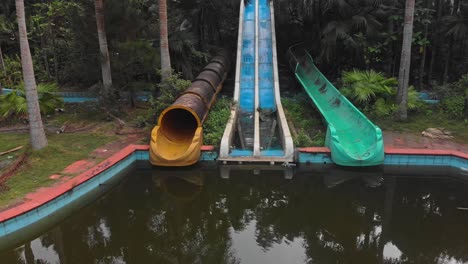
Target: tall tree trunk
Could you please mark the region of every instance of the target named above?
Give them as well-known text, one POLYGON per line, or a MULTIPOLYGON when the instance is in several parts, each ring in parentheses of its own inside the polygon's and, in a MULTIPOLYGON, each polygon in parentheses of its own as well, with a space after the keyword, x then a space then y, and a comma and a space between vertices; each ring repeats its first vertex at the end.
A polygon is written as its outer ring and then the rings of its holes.
POLYGON ((34 264, 35 262, 35 258, 34 253, 31 246, 31 242, 27 242, 24 246, 24 248, 25 260, 26 264, 34 264))
POLYGON ((454 15, 458 12, 460 5, 460 0, 454 0, 453 5, 452 11, 452 15, 454 15))
POLYGON ((444 69, 442 79, 442 85, 444 86, 448 83, 449 75, 449 71, 452 54, 453 38, 449 36, 449 40, 447 46, 447 52, 445 60, 444 69))
POLYGON ((58 84, 59 82, 59 72, 58 74, 59 68, 59 63, 57 54, 57 50, 54 43, 53 48, 54 65, 54 78, 56 83, 58 84))
MULTIPOLYGON (((389 49, 386 55, 387 65, 387 69, 386 71, 389 76, 393 76, 395 64, 394 47, 394 42, 395 41, 391 40, 389 42, 389 49)), ((389 19, 388 22, 388 33, 391 37, 393 35, 394 31, 394 23, 393 19, 389 19)), ((393 0, 390 7, 392 9, 393 9, 395 4, 393 0)))
POLYGON ((402 50, 401 54, 399 75, 398 80, 398 92, 397 96, 398 112, 398 119, 403 120, 407 120, 407 106, 409 78, 410 71, 411 57, 411 47, 413 27, 415 0, 406 0, 405 14, 403 34, 402 50))
POLYGON ((168 33, 167 24, 167 5, 166 0, 159 0, 159 8, 160 30, 160 42, 161 64, 161 71, 163 82, 166 82, 167 78, 171 75, 171 65, 169 49, 168 33))
POLYGON ((391 232, 390 228, 391 226, 393 210, 394 197, 396 186, 396 177, 389 177, 384 179, 386 180, 384 184, 385 190, 384 208, 382 224, 381 228, 382 228, 378 243, 378 247, 379 263, 384 264, 385 262, 385 257, 383 253, 385 245, 389 240, 391 232))
POLYGON ((468 87, 465 88, 465 93, 464 108, 464 119, 468 119, 468 87))
MULTIPOLYGON (((443 85, 446 85, 449 79, 449 75, 450 67, 452 56, 452 49, 454 41, 454 38, 450 35, 447 47, 447 52, 443 75, 442 82, 443 85)), ((460 1, 458 0, 454 0, 454 4, 451 13, 452 16, 455 16, 458 12, 460 1)))
POLYGON ((46 46, 44 38, 41 38, 42 58, 43 57, 45 69, 47 74, 48 80, 52 79, 51 78, 50 68, 47 54, 46 50, 46 46))
MULTIPOLYGON (((422 89, 423 89, 424 85, 424 77, 426 60, 427 52, 427 46, 425 43, 422 47, 421 61, 419 75, 419 88, 422 89)), ((428 35, 428 27, 429 27, 426 23, 424 31, 424 39, 427 39, 428 35)))
POLYGON ((1 44, 0 47, 0 66, 3 72, 6 73, 6 68, 4 60, 3 53, 1 48, 1 44))
POLYGON ((23 77, 25 89, 25 93, 27 102, 30 128, 30 137, 32 148, 36 150, 44 148, 48 144, 43 125, 39 106, 37 89, 32 60, 29 45, 25 20, 24 4, 23 0, 16 0, 16 11, 18 23, 21 54, 21 58, 23 77))
MULTIPOLYGON (((5 65, 2 51, 1 46, 1 42, 0 45, 0 67, 5 77, 6 77, 6 69, 5 65)), ((4 84, 0 83, 0 96, 2 93, 3 85, 4 84)))
MULTIPOLYGON (((424 77, 426 60, 427 52, 427 45, 425 44, 424 43, 422 47, 421 61, 419 75, 419 89, 423 89, 424 85, 424 77)), ((424 29, 424 40, 427 40, 428 37, 429 25, 430 24, 426 23, 424 29)), ((429 0, 425 0, 427 1, 424 1, 424 7, 428 9, 430 7, 429 0)), ((426 18, 428 17, 426 16, 425 16, 426 18)))
POLYGON ((103 0, 95 0, 95 8, 98 37, 100 49, 100 58, 102 75, 102 79, 104 88, 104 93, 103 91, 104 96, 108 96, 111 94, 112 84, 112 79, 109 54, 106 33, 105 28, 104 11, 104 7, 103 0))
POLYGON ((437 34, 437 28, 439 24, 440 26, 440 19, 442 15, 443 0, 436 0, 435 5, 436 12, 435 22, 432 22, 432 27, 431 31, 433 36, 433 40, 431 46, 432 46, 431 51, 431 58, 428 71, 428 83, 431 80, 434 69, 435 60, 437 59, 437 50, 439 41, 439 38, 437 34))
POLYGON ((51 231, 52 236, 54 239, 54 241, 55 249, 58 255, 60 263, 62 264, 66 264, 68 262, 67 259, 65 252, 64 237, 62 229, 60 226, 55 228, 51 231))

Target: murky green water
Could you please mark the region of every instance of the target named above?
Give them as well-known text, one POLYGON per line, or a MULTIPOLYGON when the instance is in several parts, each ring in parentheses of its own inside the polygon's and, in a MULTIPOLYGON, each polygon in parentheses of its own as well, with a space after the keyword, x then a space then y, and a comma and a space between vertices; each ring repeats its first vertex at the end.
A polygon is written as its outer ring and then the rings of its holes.
POLYGON ((458 180, 430 177, 385 175, 383 181, 378 180, 381 175, 351 176, 341 173, 323 175, 318 171, 297 173, 291 180, 285 179, 282 172, 259 172, 244 171, 232 172, 229 179, 221 179, 216 168, 195 171, 157 171, 139 170, 132 172, 126 180, 103 198, 81 210, 41 236, 15 249, 0 253, 0 263, 230 263, 468 263, 468 208, 468 185, 458 180))

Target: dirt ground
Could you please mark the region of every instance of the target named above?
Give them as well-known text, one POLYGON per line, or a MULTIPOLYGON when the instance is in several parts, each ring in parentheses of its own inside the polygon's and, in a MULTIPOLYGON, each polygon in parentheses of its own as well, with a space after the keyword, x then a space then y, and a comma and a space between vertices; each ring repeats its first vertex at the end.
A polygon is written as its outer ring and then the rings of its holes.
POLYGON ((405 133, 390 131, 384 131, 384 143, 386 147, 401 148, 427 149, 457 150, 468 154, 468 143, 458 143, 451 139, 435 139, 423 136, 421 134, 411 133, 405 133))

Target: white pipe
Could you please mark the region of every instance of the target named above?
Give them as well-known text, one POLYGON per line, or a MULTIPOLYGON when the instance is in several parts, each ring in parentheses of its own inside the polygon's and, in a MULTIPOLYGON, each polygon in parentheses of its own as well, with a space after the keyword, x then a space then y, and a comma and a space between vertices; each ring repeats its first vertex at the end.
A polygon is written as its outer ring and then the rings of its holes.
POLYGON ((276 38, 275 23, 274 8, 273 1, 271 1, 270 4, 271 28, 272 34, 271 33, 272 41, 273 66, 274 78, 275 100, 276 101, 278 122, 281 128, 283 148, 284 153, 285 161, 292 162, 294 159, 294 145, 293 141, 287 122, 282 105, 281 100, 280 92, 279 79, 277 59, 276 38))
POLYGON ((261 153, 260 152, 260 123, 259 118, 260 120, 259 111, 256 110, 259 109, 259 73, 258 75, 259 67, 259 5, 258 0, 255 0, 255 90, 254 94, 255 94, 254 123, 254 142, 253 157, 259 157, 261 153))
POLYGON ((239 101, 240 78, 240 74, 242 61, 242 48, 243 30, 244 6, 244 0, 241 0, 240 7, 239 21, 238 36, 237 53, 236 64, 236 73, 235 82, 233 103, 233 107, 231 107, 231 114, 227 124, 221 141, 220 148, 219 159, 221 160, 229 157, 231 142, 234 135, 236 121, 237 119, 237 113, 239 101))

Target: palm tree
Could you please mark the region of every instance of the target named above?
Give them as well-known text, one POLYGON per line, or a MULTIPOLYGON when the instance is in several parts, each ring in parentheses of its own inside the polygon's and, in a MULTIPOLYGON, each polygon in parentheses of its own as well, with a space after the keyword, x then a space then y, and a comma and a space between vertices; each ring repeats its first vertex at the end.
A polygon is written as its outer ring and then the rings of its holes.
MULTIPOLYGON (((0 44, 0 67, 5 76, 6 76, 5 71, 6 71, 5 67, 4 58, 3 60, 3 55, 1 47, 1 42, 0 44)), ((2 83, 0 83, 0 96, 2 93, 3 86, 2 83)))
POLYGON ((171 74, 171 64, 169 50, 168 32, 167 27, 167 5, 166 0, 159 0, 159 9, 160 31, 160 39, 161 61, 161 70, 163 81, 164 83, 171 74))
POLYGON ((39 106, 37 89, 32 60, 29 45, 25 20, 24 1, 22 0, 16 0, 16 11, 18 23, 22 69, 27 103, 30 128, 30 137, 32 148, 36 150, 44 148, 48 144, 43 125, 39 106))
POLYGON ((442 19, 445 25, 447 31, 444 37, 448 38, 446 51, 447 49, 442 81, 444 85, 448 82, 449 78, 450 66, 453 63, 452 54, 456 53, 454 51, 453 53, 454 45, 458 43, 462 50, 466 47, 466 42, 468 38, 468 3, 466 2, 455 1, 450 15, 448 15, 442 19))
POLYGON ((377 72, 373 70, 367 71, 362 71, 354 70, 352 71, 344 72, 342 76, 342 80, 345 87, 342 91, 343 94, 352 100, 359 105, 363 105, 365 106, 373 102, 377 99, 393 93, 393 89, 397 82, 395 78, 386 78, 383 73, 377 72))
POLYGON ((111 71, 109 54, 106 33, 105 28, 104 11, 104 7, 103 0, 95 0, 95 11, 97 27, 98 37, 100 49, 100 56, 102 76, 104 88, 104 95, 106 96, 110 95, 110 93, 112 86, 112 78, 111 71))
POLYGON ((404 21, 403 38, 402 49, 400 63, 400 67, 398 81, 398 88, 397 99, 398 109, 397 118, 401 120, 407 120, 408 96, 408 90, 410 69, 411 55, 411 47, 413 27, 415 0, 406 0, 405 15, 404 21))
POLYGON ((0 66, 2 69, 2 71, 5 71, 5 64, 3 56, 3 51, 2 53, 1 44, 0 46, 0 66))

